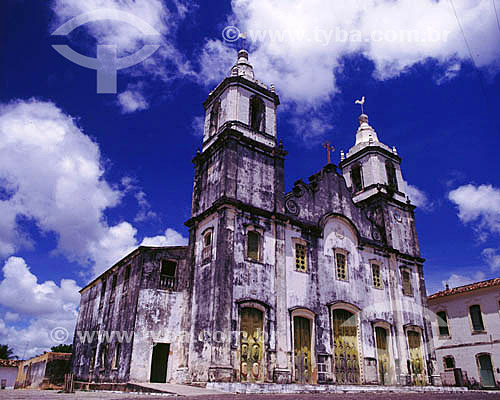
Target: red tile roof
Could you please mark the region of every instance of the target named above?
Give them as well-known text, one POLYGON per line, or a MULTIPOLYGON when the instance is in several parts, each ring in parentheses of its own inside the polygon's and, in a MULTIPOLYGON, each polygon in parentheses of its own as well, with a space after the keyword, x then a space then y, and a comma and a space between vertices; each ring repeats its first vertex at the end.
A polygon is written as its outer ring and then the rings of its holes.
POLYGON ((12 360, 0 359, 0 367, 18 367, 18 364, 22 362, 19 360, 12 360))
POLYGON ((496 278, 488 280, 458 287, 446 290, 440 291, 429 296, 428 295, 428 300, 432 300, 443 297, 458 294, 464 293, 480 289, 485 288, 500 286, 500 278, 496 278))

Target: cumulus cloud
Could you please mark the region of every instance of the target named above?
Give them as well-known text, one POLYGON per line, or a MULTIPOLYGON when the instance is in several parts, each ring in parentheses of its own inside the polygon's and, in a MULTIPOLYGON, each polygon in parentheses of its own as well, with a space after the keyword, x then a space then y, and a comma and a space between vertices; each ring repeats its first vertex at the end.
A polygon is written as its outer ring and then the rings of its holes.
POLYGON ((500 233, 500 189, 490 185, 482 185, 476 186, 472 184, 468 184, 459 187, 449 192, 448 197, 458 208, 458 216, 463 223, 475 223, 474 228, 478 234, 478 238, 481 242, 486 239, 490 233, 500 233))
MULTIPOLYGON (((119 190, 104 179, 104 169, 98 145, 82 132, 73 118, 65 114, 53 103, 34 100, 16 101, 6 105, 0 105, 0 184, 8 194, 0 198, 0 256, 10 256, 18 249, 29 244, 29 239, 19 223, 19 217, 33 220, 42 232, 54 232, 57 236, 57 251, 72 261, 91 266, 93 274, 100 273, 138 246, 137 230, 130 222, 123 221, 115 225, 109 225, 104 216, 104 210, 117 206, 126 192, 133 186, 130 180, 123 180, 124 191, 119 190)), ((152 216, 145 194, 134 185, 135 196, 139 205, 139 213, 136 219, 141 220, 152 216)))
POLYGON ((445 288, 447 284, 451 288, 462 286, 481 281, 485 279, 485 273, 481 271, 477 271, 473 276, 469 276, 457 274, 451 274, 448 279, 442 281, 442 289, 446 289, 445 288))
POLYGON ((143 239, 141 245, 146 246, 186 246, 189 240, 176 231, 170 228, 168 228, 163 235, 156 236, 152 237, 147 237, 143 239))
MULTIPOLYGON (((443 71, 437 80, 452 79, 459 71, 463 61, 468 61, 470 57, 450 2, 429 0, 415 1, 411 0, 389 1, 367 0, 349 2, 313 0, 232 0, 232 15, 228 16, 227 24, 236 26, 247 33, 251 51, 251 58, 258 79, 275 84, 285 105, 292 103, 302 105, 299 109, 305 117, 320 105, 330 100, 339 91, 336 78, 343 71, 343 57, 353 55, 362 55, 374 63, 374 78, 382 80, 399 76, 418 63, 424 62, 430 58, 437 60, 443 71), (415 40, 410 37, 415 31, 423 39, 432 31, 440 35, 428 36, 430 40, 415 40)), ((500 64, 500 56, 496 39, 498 35, 495 16, 490 0, 469 0, 455 3, 460 20, 472 49, 482 49, 474 52, 478 67, 497 68, 500 64)), ((220 40, 210 40, 206 44, 200 56, 201 69, 200 80, 216 83, 226 74, 234 60, 234 53, 220 40)), ((330 115, 326 114, 321 120, 328 123, 330 115)), ((308 131, 299 125, 303 135, 308 131)))
POLYGON ((77 308, 80 301, 79 288, 74 280, 62 279, 58 285, 52 281, 47 281, 39 283, 37 278, 30 270, 23 258, 15 257, 9 257, 3 267, 3 279, 0 283, 0 304, 9 311, 5 314, 4 321, 0 319, 0 342, 7 343, 14 349, 16 354, 20 357, 24 355, 28 357, 33 356, 58 344, 51 338, 50 334, 54 328, 64 328, 68 334, 66 342, 71 342, 77 315, 77 308), (18 328, 6 325, 5 321, 13 322, 20 320, 20 315, 29 322, 26 328, 18 328))
MULTIPOLYGON (((103 20, 96 23, 83 24, 79 29, 84 29, 96 40, 97 44, 116 44, 119 58, 136 52, 146 44, 161 44, 160 48, 150 57, 133 67, 120 70, 118 78, 122 74, 126 74, 140 80, 146 76, 150 79, 158 79, 163 82, 167 82, 173 79, 194 75, 192 67, 189 62, 175 45, 177 31, 179 24, 191 11, 195 6, 186 1, 176 0, 167 1, 157 0, 54 0, 51 5, 54 16, 52 26, 53 30, 74 17, 86 12, 101 9, 117 9, 131 14, 143 20, 160 33, 160 37, 154 39, 148 38, 139 30, 130 24, 124 22, 103 20)), ((120 95, 118 103, 124 113, 129 113, 142 110, 148 107, 148 103, 144 98, 142 92, 145 86, 141 86, 132 91, 128 90, 120 95)))
POLYGON ((430 202, 426 193, 415 186, 405 182, 406 188, 405 192, 409 197, 412 204, 424 210, 431 211, 434 205, 430 202))
POLYGON ((149 105, 147 101, 143 95, 139 91, 133 90, 127 90, 118 95, 118 103, 121 107, 121 110, 123 114, 131 113, 147 109, 149 105))
POLYGON ((500 270, 500 251, 497 249, 491 248, 487 248, 482 251, 482 255, 488 264, 491 268, 492 271, 495 271, 500 270))

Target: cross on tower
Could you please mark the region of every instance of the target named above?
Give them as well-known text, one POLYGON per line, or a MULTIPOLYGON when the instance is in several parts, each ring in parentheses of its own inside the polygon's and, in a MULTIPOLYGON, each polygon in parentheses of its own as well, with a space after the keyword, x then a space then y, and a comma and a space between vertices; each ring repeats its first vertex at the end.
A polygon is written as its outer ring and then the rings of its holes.
POLYGON ((327 154, 328 164, 331 164, 331 157, 330 152, 336 151, 333 145, 328 141, 327 140, 324 144, 323 142, 323 147, 327 150, 327 154))
POLYGON ((245 50, 247 36, 246 32, 243 32, 239 34, 240 42, 240 48, 245 50))

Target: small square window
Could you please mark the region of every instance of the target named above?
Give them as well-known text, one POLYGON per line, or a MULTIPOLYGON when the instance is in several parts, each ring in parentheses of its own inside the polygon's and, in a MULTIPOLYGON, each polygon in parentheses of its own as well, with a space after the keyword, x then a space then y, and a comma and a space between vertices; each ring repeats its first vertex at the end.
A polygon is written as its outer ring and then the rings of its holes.
POLYGON ((379 289, 383 288, 383 284, 381 276, 381 270, 379 265, 377 264, 372 264, 372 271, 373 283, 374 287, 379 288, 379 289))
POLYGON ((296 270, 302 272, 307 272, 307 246, 305 245, 296 243, 295 246, 295 254, 296 266, 296 270))
POLYGON ((447 356, 443 358, 443 362, 445 369, 454 369, 455 367, 455 361, 453 357, 451 356, 447 356))
POLYGON ((342 253, 336 253, 336 265, 337 279, 342 280, 348 280, 348 275, 346 255, 342 253))

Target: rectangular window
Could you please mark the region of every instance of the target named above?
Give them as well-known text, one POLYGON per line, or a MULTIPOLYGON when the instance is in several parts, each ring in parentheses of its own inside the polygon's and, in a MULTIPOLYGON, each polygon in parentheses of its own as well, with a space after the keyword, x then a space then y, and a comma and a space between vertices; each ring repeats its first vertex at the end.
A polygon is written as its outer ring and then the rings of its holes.
POLYGON ((105 368, 106 356, 107 348, 106 344, 102 344, 101 346, 100 363, 100 369, 104 369, 105 368))
POLYGON ((347 268, 346 255, 342 253, 336 253, 336 265, 337 279, 342 280, 348 280, 348 273, 347 268))
POLYGON ((91 351, 90 362, 90 367, 89 367, 91 371, 93 370, 95 366, 96 356, 96 351, 97 351, 96 347, 93 347, 91 351))
POLYGON ((307 246, 302 244, 296 243, 295 246, 295 254, 296 270, 302 272, 307 272, 307 246))
POLYGON ((212 257, 212 231, 210 230, 204 234, 203 239, 202 259, 202 263, 210 262, 212 257))
POLYGON ((117 281, 117 276, 115 273, 112 278, 111 290, 110 297, 110 302, 114 302, 115 298, 116 289, 117 281))
POLYGON ((252 231, 248 231, 247 236, 247 258, 251 259, 252 260, 259 261, 260 257, 259 258, 260 253, 259 249, 260 243, 260 235, 258 232, 252 231))
POLYGON ((106 282, 104 279, 102 282, 101 288, 100 299, 99 308, 102 308, 103 306, 104 301, 105 297, 106 287, 106 282))
POLYGON ((372 271, 373 283, 374 287, 379 288, 379 289, 383 288, 383 284, 381 276, 381 270, 379 265, 377 264, 372 264, 372 271))
POLYGON ((162 290, 175 290, 176 263, 172 261, 166 260, 161 260, 160 288, 162 290))
POLYGON ((402 269, 401 272, 403 287, 403 294, 407 296, 413 296, 413 290, 411 280, 411 273, 410 271, 406 269, 402 269))
POLYGON ((472 326, 474 332, 478 332, 483 331, 485 330, 483 321, 482 316, 481 309, 479 305, 474 305, 469 308, 469 309, 472 326))
POLYGON ((447 315, 445 311, 439 311, 441 312, 437 312, 438 321, 439 333, 440 336, 449 336, 449 329, 448 324, 447 315))
POLYGON ((130 265, 127 265, 126 270, 125 268, 123 287, 123 292, 124 294, 127 293, 128 289, 130 275, 130 271, 131 269, 130 265))
POLYGON ((118 367, 120 357, 121 349, 121 343, 117 342, 115 348, 115 350, 112 363, 112 367, 113 369, 117 369, 118 367))

